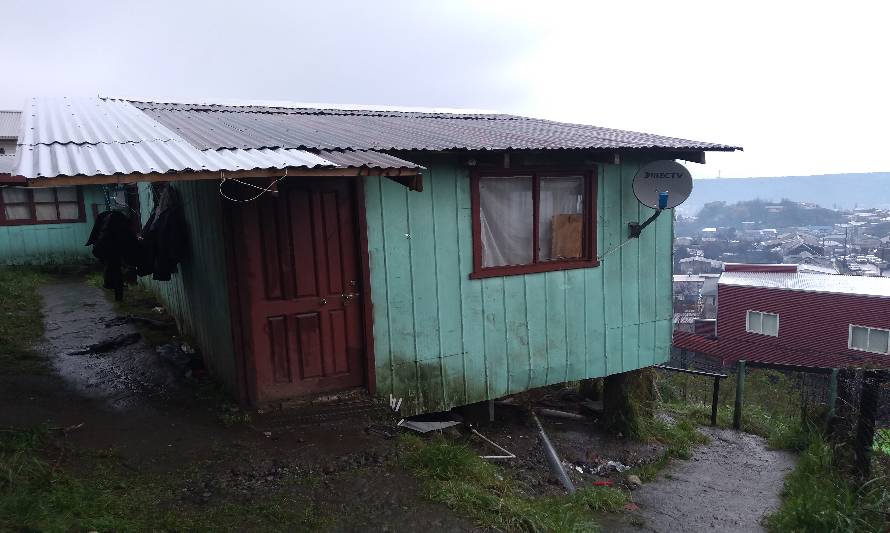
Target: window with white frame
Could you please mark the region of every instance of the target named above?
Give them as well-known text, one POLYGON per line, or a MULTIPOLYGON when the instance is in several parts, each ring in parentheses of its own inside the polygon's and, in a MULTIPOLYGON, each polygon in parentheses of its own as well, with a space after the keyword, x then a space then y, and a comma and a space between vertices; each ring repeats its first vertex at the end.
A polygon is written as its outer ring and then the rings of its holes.
POLYGON ((747 311, 746 328, 747 332, 764 335, 777 337, 779 329, 779 314, 750 310, 747 311))
POLYGON ((851 349, 881 354, 890 354, 890 330, 850 324, 849 329, 848 347, 851 349))

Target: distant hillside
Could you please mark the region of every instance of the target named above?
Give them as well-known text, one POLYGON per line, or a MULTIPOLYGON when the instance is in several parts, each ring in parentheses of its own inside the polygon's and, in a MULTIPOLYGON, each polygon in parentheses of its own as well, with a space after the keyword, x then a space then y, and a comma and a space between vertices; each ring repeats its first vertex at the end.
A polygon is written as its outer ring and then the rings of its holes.
POLYGON ((749 200, 760 199, 776 202, 782 199, 812 203, 828 208, 843 209, 852 209, 856 207, 867 207, 890 208, 890 172, 879 173, 841 174, 757 178, 719 179, 695 179, 692 195, 677 209, 682 215, 695 215, 705 204, 717 201, 732 203, 749 200))
POLYGON ((678 222, 677 235, 692 235, 703 227, 718 227, 741 228, 744 221, 754 222, 755 228, 783 228, 815 225, 822 226, 846 222, 846 216, 834 210, 811 206, 806 206, 787 200, 779 202, 768 202, 761 200, 750 200, 731 204, 721 201, 708 203, 700 210, 696 222, 678 222))

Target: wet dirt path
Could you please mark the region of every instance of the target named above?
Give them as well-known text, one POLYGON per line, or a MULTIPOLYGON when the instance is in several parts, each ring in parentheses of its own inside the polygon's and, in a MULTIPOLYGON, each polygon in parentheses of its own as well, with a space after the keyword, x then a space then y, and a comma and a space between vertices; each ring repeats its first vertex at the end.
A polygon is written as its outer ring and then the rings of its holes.
POLYGON ((699 430, 711 437, 711 442, 696 449, 693 458, 688 461, 675 461, 652 482, 648 483, 633 493, 633 500, 641 508, 637 511, 613 517, 615 523, 603 523, 604 531, 647 531, 663 533, 718 531, 725 532, 759 532, 764 530, 760 523, 763 517, 777 508, 780 501, 779 496, 785 476, 794 468, 795 460, 792 453, 767 449, 764 438, 730 430, 703 427, 699 430))

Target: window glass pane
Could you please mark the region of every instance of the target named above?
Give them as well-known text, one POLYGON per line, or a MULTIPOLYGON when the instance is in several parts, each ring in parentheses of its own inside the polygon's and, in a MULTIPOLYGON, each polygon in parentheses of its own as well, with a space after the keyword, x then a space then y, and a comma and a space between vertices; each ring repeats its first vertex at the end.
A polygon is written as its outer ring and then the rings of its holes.
POLYGON ((50 188, 38 188, 33 190, 33 196, 35 202, 55 202, 55 192, 50 188))
POLYGON ((65 220, 75 220, 79 218, 79 207, 77 203, 60 203, 59 206, 60 219, 65 220))
POLYGON ((762 313, 762 333, 765 335, 778 336, 778 315, 773 314, 762 313))
POLYGON ((25 205, 6 205, 5 208, 5 216, 7 220, 25 220, 30 219, 31 215, 29 206, 25 205))
POLYGON ((56 190, 56 194, 59 202, 67 201, 68 202, 77 202, 77 193, 75 187, 57 187, 56 190))
POLYGON ((887 353, 888 349, 888 331, 877 329, 870 329, 868 337, 868 350, 877 353, 887 353))
POLYGON ((748 332, 760 333, 762 331, 761 326, 761 319, 762 315, 758 312, 750 311, 748 313, 748 332))
POLYGON ((863 327, 856 326, 852 326, 852 331, 850 343, 850 347, 855 349, 866 350, 868 346, 868 329, 863 327))
POLYGON ((540 182, 539 199, 540 203, 539 252, 539 260, 577 259, 583 257, 583 233, 584 181, 582 177, 541 177, 540 182))
POLYGON ((36 204, 36 219, 39 221, 48 221, 57 220, 57 216, 56 205, 54 202, 49 204, 36 204))
POLYGON ((2 190, 4 202, 9 203, 24 203, 29 201, 28 193, 26 189, 18 188, 3 188, 2 190))
POLYGON ((492 178, 488 177, 479 179, 479 190, 482 260, 482 267, 530 264, 533 259, 533 226, 532 177, 492 178))

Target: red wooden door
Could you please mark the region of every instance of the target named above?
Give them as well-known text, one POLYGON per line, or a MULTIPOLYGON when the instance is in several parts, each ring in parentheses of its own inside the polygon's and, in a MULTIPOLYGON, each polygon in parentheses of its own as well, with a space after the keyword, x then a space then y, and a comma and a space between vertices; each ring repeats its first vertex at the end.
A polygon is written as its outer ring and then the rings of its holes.
POLYGON ((294 178, 279 183, 278 194, 264 194, 260 199, 241 208, 245 243, 252 351, 256 372, 256 399, 262 401, 361 386, 364 381, 364 356, 358 239, 353 186, 348 179, 328 178, 320 179, 294 178))

